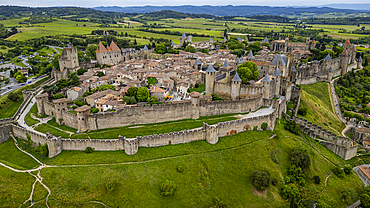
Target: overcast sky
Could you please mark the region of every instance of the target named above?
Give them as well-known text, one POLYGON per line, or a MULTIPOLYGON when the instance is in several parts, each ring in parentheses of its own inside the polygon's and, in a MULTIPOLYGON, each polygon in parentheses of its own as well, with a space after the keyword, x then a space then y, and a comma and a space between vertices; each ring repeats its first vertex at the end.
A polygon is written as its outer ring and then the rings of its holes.
POLYGON ((151 5, 155 6, 170 5, 211 5, 248 5, 271 6, 307 6, 328 4, 349 3, 353 4, 358 3, 366 3, 366 1, 356 1, 356 0, 349 2, 345 0, 314 0, 308 1, 286 0, 249 0, 251 1, 233 0, 227 1, 227 3, 223 0, 201 0, 203 1, 195 0, 180 1, 168 0, 133 0, 129 1, 117 0, 63 0, 64 1, 56 0, 0 0, 0 5, 7 5, 30 6, 74 6, 85 7, 108 6, 138 6, 151 5))

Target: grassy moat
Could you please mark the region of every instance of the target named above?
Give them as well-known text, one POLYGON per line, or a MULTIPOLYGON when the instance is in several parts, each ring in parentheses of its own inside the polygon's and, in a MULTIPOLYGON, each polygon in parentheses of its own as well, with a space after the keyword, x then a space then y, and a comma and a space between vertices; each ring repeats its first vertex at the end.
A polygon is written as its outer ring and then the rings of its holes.
MULTIPOLYGON (((199 141, 191 143, 148 148, 141 148, 135 156, 128 156, 122 151, 99 152, 87 153, 80 151, 64 151, 59 155, 50 159, 40 158, 42 162, 57 167, 48 167, 41 170, 42 181, 52 190, 48 202, 50 207, 99 207, 100 205, 90 201, 99 201, 110 207, 212 207, 216 196, 229 207, 287 207, 289 203, 280 196, 280 187, 290 165, 289 157, 293 148, 299 147, 304 148, 308 151, 312 164, 306 172, 306 184, 300 188, 302 195, 302 201, 321 198, 332 207, 346 207, 346 203, 341 198, 340 193, 344 187, 349 187, 357 194, 351 201, 356 201, 364 186, 355 173, 339 178, 333 174, 329 178, 325 189, 325 180, 331 172, 335 164, 341 167, 348 163, 321 145, 304 135, 295 135, 285 130, 282 124, 277 124, 275 131, 248 131, 221 138, 217 144, 213 145, 209 144, 205 141, 199 141), (256 170, 268 170, 271 176, 278 181, 276 186, 270 185, 266 192, 257 192, 251 184, 251 173, 256 170), (161 196, 159 186, 166 179, 175 181, 177 188, 172 196, 161 196), (107 191, 106 184, 112 180, 116 185, 113 192, 107 191), (320 176, 322 182, 316 185, 311 178, 316 175, 320 176), (180 165, 184 171, 177 171, 180 165)), ((29 197, 33 179, 28 173, 16 173, 0 166, 1 173, 0 177, 1 207, 8 207, 18 206, 29 197)), ((22 169, 34 168, 36 164, 32 162, 30 157, 16 149, 11 139, 0 145, 0 149, 8 151, 0 151, 0 161, 12 167, 22 169)), ((39 199, 36 205, 42 208, 45 204, 46 191, 39 183, 35 190, 35 197, 39 199)))

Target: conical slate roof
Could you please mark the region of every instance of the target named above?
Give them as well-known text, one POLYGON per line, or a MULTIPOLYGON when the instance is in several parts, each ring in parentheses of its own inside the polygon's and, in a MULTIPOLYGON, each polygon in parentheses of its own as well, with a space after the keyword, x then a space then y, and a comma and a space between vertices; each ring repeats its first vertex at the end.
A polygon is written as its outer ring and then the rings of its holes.
POLYGON ((260 81, 265 82, 271 82, 271 81, 268 74, 266 74, 266 76, 260 81))
POLYGON ((226 69, 231 68, 231 67, 228 62, 226 58, 224 64, 222 67, 224 69, 226 69))
POLYGON ((148 47, 145 45, 143 49, 144 50, 148 50, 148 47))
POLYGON ((202 64, 200 60, 199 59, 195 59, 197 60, 194 62, 194 65, 201 65, 202 64))
POLYGON ((237 82, 241 82, 242 81, 237 72, 237 70, 235 74, 235 75, 232 80, 233 81, 237 82))
POLYGON ((295 66, 292 66, 292 71, 296 71, 296 70, 295 66))
POLYGON ((240 60, 241 63, 244 63, 245 61, 244 57, 242 55, 239 60, 240 60))
POLYGON ((276 55, 272 61, 271 60, 270 65, 276 65, 278 60, 279 60, 279 65, 281 66, 285 66, 286 64, 286 63, 280 54, 276 55))
POLYGON ((212 64, 209 64, 208 68, 207 68, 206 72, 215 72, 217 71, 213 68, 212 64))
POLYGON ((172 45, 176 45, 173 40, 171 44, 172 45))
POLYGON ((227 41, 227 38, 225 36, 223 40, 226 41, 227 41))
POLYGON ((239 35, 238 37, 238 41, 242 40, 239 35))
POLYGON ((247 57, 249 59, 254 59, 255 57, 254 58, 253 53, 251 49, 247 57))
POLYGON ((241 63, 239 58, 237 57, 235 61, 236 64, 240 64, 241 63))
POLYGON ((323 59, 329 61, 331 60, 330 54, 329 54, 323 59))
POLYGON ((280 71, 279 67, 277 67, 276 70, 275 70, 273 75, 276 76, 281 76, 282 75, 280 71))
POLYGON ((209 41, 213 41, 212 37, 210 37, 209 41))
POLYGON ((181 38, 185 38, 186 40, 186 36, 184 31, 181 37, 181 38))
POLYGON ((329 72, 333 72, 333 70, 331 66, 329 69, 329 72))
POLYGON ((361 59, 361 55, 358 60, 358 62, 363 62, 362 57, 361 59))
POLYGON ((269 41, 266 36, 264 40, 263 41, 263 42, 267 42, 268 43, 269 41))

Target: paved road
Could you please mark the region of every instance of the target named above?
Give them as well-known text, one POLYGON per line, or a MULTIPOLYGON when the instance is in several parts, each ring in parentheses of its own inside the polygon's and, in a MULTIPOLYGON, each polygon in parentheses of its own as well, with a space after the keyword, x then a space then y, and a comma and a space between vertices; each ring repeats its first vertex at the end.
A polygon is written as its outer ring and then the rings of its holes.
POLYGON ((10 83, 7 85, 1 88, 1 92, 0 93, 1 97, 7 94, 12 91, 17 89, 23 86, 37 82, 39 80, 44 78, 45 77, 40 77, 36 79, 34 78, 27 80, 27 82, 30 81, 30 83, 17 83, 17 82, 14 78, 10 78, 10 83), (11 87, 11 89, 7 89, 10 87, 11 87))
POLYGON ((64 49, 61 47, 48 45, 49 47, 55 50, 57 54, 61 54, 60 53, 57 49, 57 48, 60 49, 64 49))

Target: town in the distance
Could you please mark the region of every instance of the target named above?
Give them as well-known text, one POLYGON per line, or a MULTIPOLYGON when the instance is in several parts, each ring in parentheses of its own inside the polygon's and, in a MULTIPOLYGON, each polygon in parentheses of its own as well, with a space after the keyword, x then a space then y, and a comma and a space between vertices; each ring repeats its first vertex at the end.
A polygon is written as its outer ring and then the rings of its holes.
POLYGON ((92 9, 73 7, 34 7, 0 6, 0 160, 0 207, 298 207, 307 208, 370 207, 370 65, 370 10, 342 9, 327 7, 311 7, 313 16, 295 7, 288 14, 280 7, 271 7, 276 14, 256 15, 245 6, 244 16, 223 5, 225 16, 218 15, 217 10, 196 14, 166 10, 149 12, 136 12, 138 7, 132 7, 132 13, 120 12, 118 7, 99 7, 92 9))

